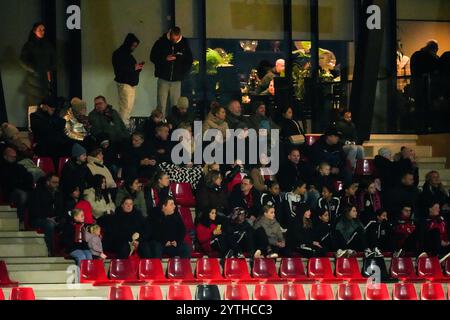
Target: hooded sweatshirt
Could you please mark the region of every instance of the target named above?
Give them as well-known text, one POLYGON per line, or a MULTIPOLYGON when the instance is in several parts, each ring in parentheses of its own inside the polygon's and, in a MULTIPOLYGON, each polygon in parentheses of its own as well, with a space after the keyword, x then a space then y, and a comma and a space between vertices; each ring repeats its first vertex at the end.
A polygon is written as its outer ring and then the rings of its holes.
POLYGON ((113 53, 112 60, 115 76, 115 81, 119 83, 123 83, 132 86, 138 85, 139 81, 139 77, 141 70, 136 71, 134 66, 138 63, 132 54, 131 46, 135 43, 140 43, 139 39, 133 34, 129 33, 126 37, 123 44, 113 53))

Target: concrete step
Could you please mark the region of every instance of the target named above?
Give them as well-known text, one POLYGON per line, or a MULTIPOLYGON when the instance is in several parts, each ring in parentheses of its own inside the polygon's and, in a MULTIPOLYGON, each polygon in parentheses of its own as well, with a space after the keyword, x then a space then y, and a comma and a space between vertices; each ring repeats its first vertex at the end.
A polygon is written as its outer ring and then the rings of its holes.
POLYGON ((47 248, 45 244, 0 244, 0 258, 7 257, 47 257, 48 253, 47 248))
POLYGON ((5 231, 19 231, 19 220, 16 218, 0 218, 0 232, 5 231))
POLYGON ((66 270, 44 271, 32 271, 26 270, 28 271, 9 271, 9 275, 12 280, 19 281, 20 285, 35 284, 64 284, 72 274, 71 272, 67 273, 66 270))
MULTIPOLYGON (((390 149, 393 154, 395 154, 400 151, 400 148, 405 145, 403 144, 383 144, 367 143, 369 144, 364 144, 364 148, 366 157, 375 157, 378 153, 379 149, 386 147, 390 149)), ((415 151, 417 157, 432 157, 432 147, 430 146, 411 146, 415 151)))
POLYGON ((67 260, 61 257, 7 257, 5 258, 0 259, 4 261, 5 261, 8 266, 15 264, 55 264, 72 263, 72 260, 67 260))
POLYGON ((15 208, 13 208, 9 206, 0 206, 0 212, 15 212, 18 210, 15 208))
POLYGON ((44 238, 0 238, 0 245, 12 245, 21 244, 25 245, 32 244, 38 244, 45 245, 45 241, 44 238))
POLYGON ((0 239, 3 238, 44 238, 44 236, 43 234, 39 234, 33 231, 17 231, 15 232, 0 232, 0 239))
POLYGON ((407 143, 414 144, 416 143, 418 139, 418 135, 403 135, 397 134, 393 135, 385 134, 372 134, 370 137, 370 142, 385 143, 407 143))
POLYGON ((447 160, 445 157, 425 157, 423 158, 417 158, 417 164, 419 168, 424 170, 428 169, 435 170, 441 169, 445 169, 447 160))
POLYGON ((9 272, 14 271, 66 271, 69 266, 74 265, 74 263, 69 261, 66 263, 61 263, 55 264, 57 263, 37 264, 7 264, 9 272))
POLYGON ((10 219, 17 218, 17 212, 15 211, 2 211, 4 212, 0 212, 0 219, 3 218, 8 218, 10 219))

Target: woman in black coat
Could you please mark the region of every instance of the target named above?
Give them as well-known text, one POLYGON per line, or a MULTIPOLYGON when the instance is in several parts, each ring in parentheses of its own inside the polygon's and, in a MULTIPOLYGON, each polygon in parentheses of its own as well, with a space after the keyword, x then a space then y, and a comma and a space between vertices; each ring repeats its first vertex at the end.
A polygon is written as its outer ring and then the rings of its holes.
POLYGON ((219 215, 228 215, 228 206, 227 195, 225 190, 222 185, 223 177, 219 171, 211 171, 206 177, 206 181, 205 185, 198 190, 197 195, 197 208, 199 211, 199 213, 203 213, 208 212, 208 209, 214 207, 216 208, 219 215))
POLYGON ((20 58, 21 65, 27 72, 27 76, 26 80, 27 86, 28 105, 38 105, 43 99, 43 98, 49 95, 53 81, 53 77, 52 73, 56 68, 55 50, 52 45, 45 36, 45 25, 40 22, 34 24, 29 36, 28 40, 23 47, 20 58))

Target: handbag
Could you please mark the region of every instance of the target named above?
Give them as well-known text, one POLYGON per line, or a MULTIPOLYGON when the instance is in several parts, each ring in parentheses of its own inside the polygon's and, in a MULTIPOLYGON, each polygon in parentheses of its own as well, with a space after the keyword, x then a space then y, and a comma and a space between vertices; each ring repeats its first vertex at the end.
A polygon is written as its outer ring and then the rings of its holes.
MULTIPOLYGON (((291 135, 289 138, 290 143, 294 145, 300 145, 305 143, 305 138, 303 134, 298 134, 296 135, 291 135)), ((296 124, 298 131, 298 132, 302 132, 301 128, 298 122, 294 120, 291 120, 296 124)))

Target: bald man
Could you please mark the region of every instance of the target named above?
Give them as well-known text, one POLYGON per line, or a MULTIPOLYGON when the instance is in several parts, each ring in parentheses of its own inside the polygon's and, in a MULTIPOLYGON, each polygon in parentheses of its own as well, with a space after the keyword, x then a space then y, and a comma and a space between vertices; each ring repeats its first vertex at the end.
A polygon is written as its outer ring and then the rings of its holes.
POLYGON ((272 80, 276 77, 284 76, 285 68, 285 60, 279 58, 276 62, 275 66, 273 69, 269 70, 267 74, 263 77, 256 91, 258 95, 259 94, 268 94, 269 92, 268 93, 269 86, 272 80))

